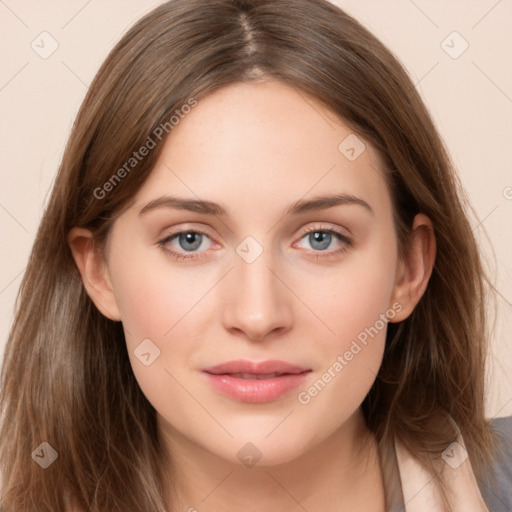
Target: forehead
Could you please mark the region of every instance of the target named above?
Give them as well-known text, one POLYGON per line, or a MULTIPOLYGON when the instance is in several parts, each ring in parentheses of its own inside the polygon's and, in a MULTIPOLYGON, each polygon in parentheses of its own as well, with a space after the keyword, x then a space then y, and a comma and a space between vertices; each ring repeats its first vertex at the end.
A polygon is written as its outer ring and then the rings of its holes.
POLYGON ((244 206, 261 211, 268 211, 298 199, 329 193, 347 193, 373 202, 376 208, 390 208, 389 194, 379 154, 365 141, 345 124, 332 112, 312 97, 275 80, 267 80, 227 86, 205 96, 172 128, 156 166, 136 198, 137 205, 166 193, 206 199, 233 206, 234 212, 244 206))

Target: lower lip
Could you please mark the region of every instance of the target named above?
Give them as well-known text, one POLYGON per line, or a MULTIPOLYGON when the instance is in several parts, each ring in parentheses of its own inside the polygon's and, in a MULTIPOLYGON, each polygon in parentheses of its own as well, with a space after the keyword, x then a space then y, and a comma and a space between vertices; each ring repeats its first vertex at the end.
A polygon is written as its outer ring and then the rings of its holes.
POLYGON ((217 375, 205 373, 213 387, 225 395, 242 402, 261 403, 273 401, 283 396, 301 384, 309 373, 308 371, 298 374, 290 374, 272 378, 264 379, 246 379, 234 377, 228 374, 217 375))

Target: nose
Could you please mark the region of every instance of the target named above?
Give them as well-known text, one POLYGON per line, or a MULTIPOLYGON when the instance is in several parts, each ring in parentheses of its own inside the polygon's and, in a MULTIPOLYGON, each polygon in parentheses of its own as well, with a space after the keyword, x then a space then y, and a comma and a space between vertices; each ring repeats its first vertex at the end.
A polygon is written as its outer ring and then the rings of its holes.
POLYGON ((234 333, 241 333, 251 340, 260 341, 272 335, 281 334, 290 328, 293 319, 292 308, 293 293, 286 286, 284 277, 266 255, 266 251, 251 264, 240 258, 235 262, 235 268, 228 277, 223 316, 223 322, 226 329, 234 333))

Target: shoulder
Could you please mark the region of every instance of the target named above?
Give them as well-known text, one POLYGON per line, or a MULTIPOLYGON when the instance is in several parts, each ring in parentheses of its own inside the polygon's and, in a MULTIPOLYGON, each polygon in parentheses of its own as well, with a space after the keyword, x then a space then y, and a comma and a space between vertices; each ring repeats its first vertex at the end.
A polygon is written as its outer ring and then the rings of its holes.
POLYGON ((484 480, 479 482, 480 490, 486 504, 491 512, 508 512, 512 510, 512 416, 509 417, 497 418, 490 420, 491 425, 497 445, 496 456, 492 463, 491 470, 488 477, 484 480))

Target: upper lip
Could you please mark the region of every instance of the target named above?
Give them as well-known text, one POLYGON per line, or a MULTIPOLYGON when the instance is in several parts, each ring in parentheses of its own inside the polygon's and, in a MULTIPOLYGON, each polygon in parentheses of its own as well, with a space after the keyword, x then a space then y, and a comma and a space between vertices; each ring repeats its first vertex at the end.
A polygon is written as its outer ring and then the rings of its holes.
POLYGON ((298 374, 309 370, 310 369, 277 360, 270 360, 259 362, 254 362, 247 360, 234 360, 203 369, 204 372, 212 374, 234 374, 241 373, 258 375, 281 374, 298 374))

